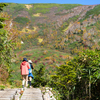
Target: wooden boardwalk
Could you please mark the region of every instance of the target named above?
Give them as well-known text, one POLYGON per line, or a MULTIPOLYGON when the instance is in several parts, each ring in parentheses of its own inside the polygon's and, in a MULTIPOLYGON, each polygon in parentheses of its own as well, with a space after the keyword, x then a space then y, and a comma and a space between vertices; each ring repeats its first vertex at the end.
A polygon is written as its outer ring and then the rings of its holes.
POLYGON ((27 89, 26 88, 21 96, 20 93, 21 89, 10 89, 0 90, 0 100, 43 100, 41 90, 38 88, 30 88, 32 89, 28 88, 27 89))
POLYGON ((21 98, 21 100, 43 100, 41 90, 38 88, 34 88, 30 89, 29 88, 25 89, 25 90, 21 98))
POLYGON ((0 93, 0 100, 13 100, 15 95, 17 91, 17 89, 8 89, 4 90, 1 90, 0 93))

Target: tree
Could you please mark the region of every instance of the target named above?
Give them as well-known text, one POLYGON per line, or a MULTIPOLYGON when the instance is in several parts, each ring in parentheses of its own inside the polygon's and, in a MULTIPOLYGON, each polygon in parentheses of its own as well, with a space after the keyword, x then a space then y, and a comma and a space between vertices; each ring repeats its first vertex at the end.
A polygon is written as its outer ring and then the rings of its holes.
MULTIPOLYGON (((6 13, 0 12, 0 24, 1 22, 0 27, 0 81, 3 81, 5 84, 5 81, 9 78, 11 70, 10 67, 11 67, 10 63, 11 65, 11 61, 14 56, 14 53, 13 52, 15 48, 16 40, 16 36, 14 39, 14 36, 18 33, 14 33, 14 31, 12 31, 13 33, 12 35, 11 31, 6 31, 5 29, 8 29, 6 28, 4 29, 4 25, 5 26, 9 26, 9 24, 7 24, 6 20, 9 21, 9 17, 6 13), (6 22, 6 24, 5 24, 2 22, 6 22)), ((2 3, 0 5, 0 11, 2 11, 3 7, 7 5, 8 4, 2 3)), ((11 30, 11 26, 10 29, 8 30, 11 30)))
POLYGON ((99 52, 90 50, 85 50, 81 52, 80 51, 78 55, 71 60, 66 63, 66 65, 63 65, 59 66, 57 72, 56 70, 56 75, 53 75, 52 78, 52 84, 51 86, 56 88, 62 96, 61 100, 71 100, 75 99, 75 100, 77 99, 78 100, 82 99, 87 100, 97 100, 96 98, 100 99, 100 97, 97 97, 97 94, 100 92, 99 90, 97 93, 96 88, 100 86, 99 84, 100 82, 99 83, 100 73, 100 56, 99 52), (95 93, 96 95, 94 95, 95 93))
MULTIPOLYGON (((6 19, 1 17, 0 18, 0 28, 3 28, 4 26, 3 21, 6 19)), ((0 12, 3 11, 3 7, 8 5, 4 3, 0 3, 0 12)))
MULTIPOLYGON (((79 89, 79 87, 83 90, 84 90, 81 95, 85 96, 86 97, 90 100, 91 100, 92 96, 91 92, 93 91, 91 91, 92 87, 91 88, 92 84, 94 84, 98 78, 99 75, 100 77, 100 74, 97 72, 100 72, 100 68, 99 64, 100 60, 99 58, 100 54, 99 56, 98 52, 90 50, 87 50, 81 53, 79 53, 78 57, 74 58, 74 63, 77 63, 78 65, 77 70, 77 74, 79 78, 81 78, 79 82, 78 81, 76 86, 79 91, 78 87, 79 89), (80 83, 80 87, 79 85, 80 83), (89 94, 89 98, 88 96, 89 94)), ((80 92, 81 94, 81 92, 76 90, 76 92, 80 92)))
POLYGON ((39 65, 39 69, 37 71, 35 68, 34 73, 34 82, 33 86, 36 87, 38 87, 46 85, 45 79, 44 76, 44 72, 45 70, 44 65, 39 65))
POLYGON ((75 67, 74 69, 71 62, 66 62, 70 64, 65 65, 62 65, 57 68, 57 70, 56 75, 52 75, 53 83, 53 84, 62 96, 62 100, 70 100, 70 97, 69 97, 73 89, 76 82, 76 74, 75 67))

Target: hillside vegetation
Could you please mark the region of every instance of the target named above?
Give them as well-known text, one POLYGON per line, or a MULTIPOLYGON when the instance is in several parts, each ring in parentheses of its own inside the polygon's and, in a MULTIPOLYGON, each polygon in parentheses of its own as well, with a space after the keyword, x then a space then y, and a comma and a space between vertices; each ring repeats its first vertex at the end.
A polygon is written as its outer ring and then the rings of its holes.
MULTIPOLYGON (((4 7, 4 12, 7 12, 11 17, 12 18, 11 22, 14 23, 16 22, 16 27, 20 33, 18 36, 17 47, 18 48, 14 51, 18 54, 19 54, 25 50, 34 49, 34 46, 37 50, 37 48, 41 48, 45 49, 44 51, 48 49, 49 50, 57 50, 58 52, 62 52, 67 53, 67 54, 72 56, 77 54, 78 52, 83 50, 84 49, 89 49, 93 50, 97 49, 98 50, 100 49, 99 44, 100 46, 100 38, 99 40, 100 34, 99 35, 100 31, 100 12, 99 7, 100 5, 90 5, 70 4, 26 4, 21 4, 9 3, 8 6, 4 7)), ((33 56, 28 57, 32 59, 33 56)), ((23 60, 19 58, 20 57, 17 57, 21 60, 23 60)), ((60 59, 60 57, 56 58, 59 59, 60 59)), ((32 50, 35 52, 37 51, 32 50)), ((23 54, 22 57, 24 56, 23 54)), ((36 56, 38 55, 33 55, 36 56)))
MULTIPOLYGON (((66 98, 69 100, 99 100, 100 98, 97 93, 99 93, 99 88, 97 92, 96 90, 99 86, 99 76, 100 66, 99 62, 100 52, 99 53, 100 47, 100 5, 90 5, 70 4, 21 4, 9 3, 8 6, 4 7, 3 11, 5 11, 2 13, 7 13, 12 16, 9 24, 5 29, 10 30, 11 26, 14 24, 17 30, 16 41, 17 42, 16 49, 14 47, 14 52, 17 56, 12 59, 12 64, 10 70, 13 71, 9 74, 12 76, 9 80, 12 86, 16 86, 17 87, 21 86, 21 78, 19 66, 22 61, 23 57, 25 57, 32 60, 34 68, 34 69, 33 73, 35 78, 33 81, 34 82, 33 87, 37 86, 39 87, 43 86, 48 85, 54 88, 60 93, 60 98, 57 100, 65 100, 66 98), (9 25, 9 29, 7 28, 9 25)), ((15 32, 14 29, 13 32, 15 32)))
MULTIPOLYGON (((27 59, 31 59, 32 60, 34 69, 37 70, 39 69, 40 65, 43 65, 45 68, 45 73, 43 74, 47 75, 51 74, 55 74, 56 68, 56 67, 61 65, 65 63, 67 61, 65 60, 70 60, 72 57, 68 54, 61 52, 60 52, 56 50, 52 50, 44 48, 31 48, 30 50, 20 51, 18 54, 18 56, 15 63, 12 63, 12 67, 11 70, 13 70, 12 73, 12 78, 10 79, 11 83, 15 83, 14 82, 16 83, 16 80, 20 80, 21 76, 20 74, 20 70, 19 67, 23 59, 23 57, 27 57, 27 59)), ((44 77, 47 78, 47 76, 44 77)))
POLYGON ((14 4, 10 3, 7 7, 4 8, 4 11, 11 15, 12 15, 12 22, 16 22, 17 29, 19 30, 21 34, 19 36, 20 39, 19 44, 19 49, 22 50, 27 49, 34 46, 40 46, 52 49, 54 49, 65 52, 75 54, 77 53, 77 51, 83 48, 88 49, 95 49, 95 48, 99 49, 99 36, 100 27, 99 29, 100 22, 99 24, 100 17, 100 13, 99 7, 100 5, 90 5, 70 4, 27 4, 29 5, 21 4, 14 4), (21 42, 22 40, 24 44, 20 44, 21 42), (42 40, 41 42, 39 41, 42 40))

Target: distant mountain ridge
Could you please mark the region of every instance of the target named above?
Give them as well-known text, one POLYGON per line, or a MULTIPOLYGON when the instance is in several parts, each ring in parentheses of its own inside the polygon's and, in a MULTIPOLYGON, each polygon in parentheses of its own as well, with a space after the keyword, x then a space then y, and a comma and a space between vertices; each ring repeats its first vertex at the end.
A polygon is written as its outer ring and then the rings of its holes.
MULTIPOLYGON (((99 49, 100 41, 99 39, 100 35, 100 9, 100 5, 89 5, 69 4, 28 4, 30 5, 22 4, 14 4, 10 3, 7 7, 4 8, 4 11, 8 13, 10 15, 12 15, 12 23, 15 22, 17 22, 16 27, 17 25, 18 30, 22 33, 20 37, 21 41, 22 41, 27 44, 26 48, 27 47, 32 46, 39 46, 48 47, 52 49, 56 49, 62 51, 70 53, 74 53, 81 48, 90 49, 99 49), (41 40, 41 41, 39 40, 40 38, 41 40)), ((25 48, 24 44, 22 47, 23 50, 25 48)))

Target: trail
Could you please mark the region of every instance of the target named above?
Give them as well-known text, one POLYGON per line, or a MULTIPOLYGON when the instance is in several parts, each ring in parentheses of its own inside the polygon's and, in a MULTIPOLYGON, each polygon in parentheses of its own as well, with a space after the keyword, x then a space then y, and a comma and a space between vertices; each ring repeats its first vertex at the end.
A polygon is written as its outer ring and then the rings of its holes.
POLYGON ((0 90, 0 100, 43 100, 42 93, 40 89, 38 88, 30 88, 32 89, 28 88, 27 89, 26 88, 21 96, 21 89, 10 89, 0 90))
POLYGON ((56 100, 53 95, 50 89, 50 88, 47 87, 45 91, 43 89, 42 91, 38 88, 26 88, 23 92, 20 87, 20 89, 17 88, 15 89, 8 89, 0 90, 0 100, 56 100))

